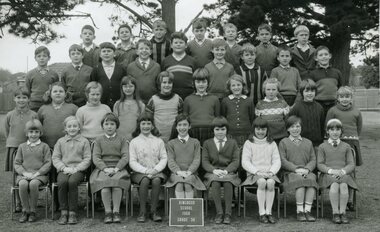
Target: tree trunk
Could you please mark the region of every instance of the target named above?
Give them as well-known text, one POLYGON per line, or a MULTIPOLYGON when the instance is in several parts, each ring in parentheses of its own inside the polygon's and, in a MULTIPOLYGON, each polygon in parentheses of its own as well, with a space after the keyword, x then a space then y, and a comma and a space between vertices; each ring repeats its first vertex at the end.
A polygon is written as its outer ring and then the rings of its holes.
POLYGON ((331 34, 331 44, 329 49, 331 49, 332 57, 332 62, 331 62, 333 67, 339 69, 342 73, 343 78, 343 82, 342 85, 348 85, 349 83, 350 71, 351 65, 349 64, 350 46, 351 41, 351 37, 349 33, 343 34, 336 34, 334 35, 332 31, 331 34))
POLYGON ((169 35, 175 31, 175 12, 176 0, 162 0, 162 18, 166 23, 168 28, 168 32, 167 34, 169 35))

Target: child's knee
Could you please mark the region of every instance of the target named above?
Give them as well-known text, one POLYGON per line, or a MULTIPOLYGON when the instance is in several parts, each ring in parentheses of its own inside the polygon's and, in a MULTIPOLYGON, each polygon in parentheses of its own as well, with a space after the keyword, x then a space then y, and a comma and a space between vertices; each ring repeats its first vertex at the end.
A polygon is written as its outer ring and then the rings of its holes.
POLYGON ((152 179, 152 185, 158 186, 156 185, 161 185, 161 178, 157 177, 157 178, 152 179))
POLYGON ((259 178, 261 179, 258 179, 256 183, 257 183, 258 189, 263 190, 265 190, 267 183, 267 181, 263 178, 259 178))
POLYGON ((185 182, 184 187, 185 191, 188 192, 193 191, 193 189, 191 185, 190 184, 186 184, 185 182))
POLYGON ((274 191, 275 183, 276 182, 272 179, 268 179, 266 185, 267 190, 270 191, 274 191))
POLYGON ((29 181, 22 179, 24 180, 21 180, 18 182, 19 188, 21 191, 29 188, 29 181))
POLYGON ((341 194, 348 194, 348 185, 346 183, 342 183, 341 185, 340 183, 340 190, 341 194))
POLYGON ((330 188, 330 192, 333 193, 338 193, 339 192, 339 188, 340 188, 338 183, 335 183, 331 184, 330 188))
POLYGON ((101 193, 110 193, 111 191, 111 189, 109 188, 103 188, 101 191, 101 193))

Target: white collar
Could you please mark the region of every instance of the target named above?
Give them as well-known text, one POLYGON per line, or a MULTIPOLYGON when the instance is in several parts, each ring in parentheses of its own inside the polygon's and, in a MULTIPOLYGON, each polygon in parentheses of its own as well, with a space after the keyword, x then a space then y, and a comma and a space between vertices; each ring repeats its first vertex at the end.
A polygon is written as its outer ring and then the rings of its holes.
POLYGON ((110 67, 114 68, 115 67, 115 63, 117 62, 113 61, 111 64, 107 64, 102 61, 102 66, 105 67, 110 67))
POLYGON ((248 65, 244 63, 245 66, 249 69, 253 69, 255 67, 255 63, 254 63, 250 65, 248 65))
POLYGON ((41 142, 41 141, 39 138, 37 141, 33 143, 28 140, 27 143, 28 146, 34 147, 40 144, 41 142))
MULTIPOLYGON (((217 145, 219 143, 219 139, 217 139, 214 135, 214 141, 217 145)), ((223 140, 222 142, 225 143, 227 140, 227 135, 223 140)))
POLYGON ((336 140, 334 140, 330 138, 328 139, 328 143, 330 143, 332 145, 334 145, 334 141, 336 141, 337 145, 339 145, 341 141, 339 138, 336 140))
POLYGON ((108 139, 113 138, 116 136, 116 131, 114 134, 110 136, 106 134, 104 134, 108 139))
POLYGON ((202 38, 204 39, 200 41, 195 38, 195 42, 200 45, 201 45, 205 42, 206 38, 202 38))
POLYGON ((81 68, 83 64, 82 61, 80 64, 76 65, 72 63, 72 66, 75 68, 78 66, 81 68))
POLYGON ((300 135, 296 137, 294 137, 291 135, 289 135, 289 138, 291 141, 300 140, 302 141, 302 137, 300 135))
POLYGON ((186 52, 183 53, 183 55, 179 56, 178 56, 174 53, 172 53, 173 58, 178 61, 182 60, 186 55, 186 52))
POLYGON ((231 94, 227 97, 231 100, 236 98, 239 99, 241 98, 246 99, 247 97, 247 96, 243 94, 242 95, 241 94, 239 98, 232 94, 231 94))
POLYGON ((279 66, 284 69, 289 69, 291 67, 289 63, 287 66, 285 66, 281 64, 279 66))
POLYGON ((149 66, 150 62, 150 58, 149 58, 146 60, 145 61, 139 58, 138 59, 140 64, 142 65, 144 62, 146 66, 146 68, 149 66))
POLYGON ((202 94, 201 94, 197 92, 194 94, 202 97, 205 96, 209 95, 207 94, 209 93, 205 92, 202 94))
POLYGON ((185 140, 187 142, 189 139, 189 135, 187 134, 188 135, 184 137, 180 137, 178 134, 178 138, 181 142, 181 139, 185 140))
POLYGON ((264 101, 269 102, 273 102, 278 100, 278 99, 276 96, 273 100, 269 100, 266 96, 264 99, 264 101))

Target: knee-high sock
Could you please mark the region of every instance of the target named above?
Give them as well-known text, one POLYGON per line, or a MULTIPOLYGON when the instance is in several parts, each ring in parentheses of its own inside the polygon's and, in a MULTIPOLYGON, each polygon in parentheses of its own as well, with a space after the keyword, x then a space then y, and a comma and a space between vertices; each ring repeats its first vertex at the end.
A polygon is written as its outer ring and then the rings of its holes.
POLYGON ((345 214, 346 212, 346 208, 349 196, 349 194, 348 187, 346 183, 342 183, 341 185, 340 183, 340 190, 339 213, 341 214, 345 214))
POLYGON ((257 190, 257 198, 259 209, 259 215, 265 215, 266 211, 265 212, 266 194, 266 180, 264 179, 259 179, 257 182, 258 187, 257 190))
POLYGON ((330 187, 329 195, 330 199, 330 201, 332 208, 333 214, 339 214, 339 184, 337 183, 333 183, 330 187))
POLYGON ((305 199, 305 212, 311 212, 311 209, 312 205, 316 190, 312 187, 308 187, 306 190, 305 199))
POLYGON ((102 200, 105 210, 106 213, 110 213, 112 212, 111 205, 111 189, 109 188, 104 188, 101 190, 101 194, 102 200))
POLYGON ((175 188, 175 194, 176 198, 185 198, 184 187, 183 188, 183 183, 178 183, 175 188))
POLYGON ((113 212, 119 212, 120 210, 120 206, 122 195, 122 189, 120 188, 112 188, 112 196, 113 208, 113 212))
POLYGON ((190 184, 186 184, 185 182, 184 186, 185 194, 185 198, 194 198, 194 192, 193 188, 190 184))
POLYGON ((265 209, 267 215, 271 215, 272 213, 272 209, 275 193, 274 189, 275 181, 271 179, 268 179, 267 182, 266 199, 266 206, 265 204, 266 209, 266 211, 265 209))

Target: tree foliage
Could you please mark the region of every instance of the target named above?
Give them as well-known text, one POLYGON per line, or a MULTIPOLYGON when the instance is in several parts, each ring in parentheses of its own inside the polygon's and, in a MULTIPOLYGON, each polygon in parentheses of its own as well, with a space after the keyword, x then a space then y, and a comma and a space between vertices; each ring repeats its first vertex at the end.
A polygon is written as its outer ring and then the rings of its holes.
POLYGON ((375 55, 375 56, 368 58, 364 60, 365 65, 361 66, 358 67, 362 77, 361 80, 361 84, 365 86, 367 88, 374 87, 379 88, 379 54, 375 55))

